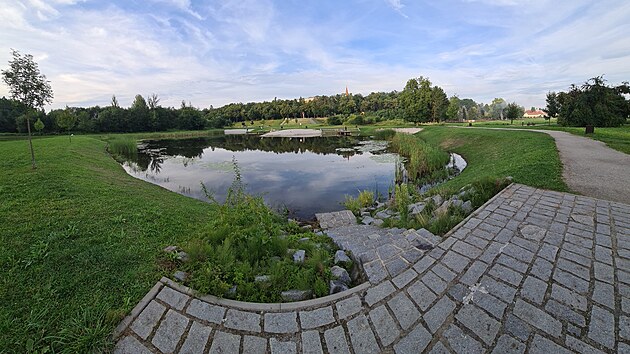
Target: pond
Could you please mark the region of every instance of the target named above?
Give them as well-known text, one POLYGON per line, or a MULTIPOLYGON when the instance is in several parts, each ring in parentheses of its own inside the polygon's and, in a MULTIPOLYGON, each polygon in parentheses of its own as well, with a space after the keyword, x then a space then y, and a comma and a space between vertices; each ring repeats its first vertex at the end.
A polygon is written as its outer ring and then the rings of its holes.
POLYGON ((237 164, 247 191, 255 195, 262 195, 268 205, 277 210, 288 212, 289 217, 304 220, 312 220, 315 213, 341 210, 345 195, 357 196, 360 190, 371 190, 386 197, 395 179, 395 170, 400 157, 388 150, 388 143, 360 137, 270 138, 248 135, 219 135, 202 138, 146 141, 140 143, 137 158, 123 164, 124 169, 131 175, 178 193, 202 200, 207 200, 201 184, 221 203, 235 176, 233 162, 237 164))

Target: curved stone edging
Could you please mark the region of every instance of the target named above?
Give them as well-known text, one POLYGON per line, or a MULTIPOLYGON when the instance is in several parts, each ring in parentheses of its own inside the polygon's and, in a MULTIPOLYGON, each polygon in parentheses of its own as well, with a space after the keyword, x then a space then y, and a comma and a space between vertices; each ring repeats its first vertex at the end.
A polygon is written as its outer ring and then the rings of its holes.
POLYGON ((115 353, 200 352, 288 353, 325 352, 369 353, 378 352, 414 353, 433 351, 500 352, 559 352, 586 351, 610 353, 630 352, 630 205, 538 189, 513 183, 402 274, 349 292, 332 301, 305 302, 291 308, 254 306, 250 309, 231 307, 235 303, 212 297, 196 297, 192 291, 169 280, 161 280, 121 324, 115 353))

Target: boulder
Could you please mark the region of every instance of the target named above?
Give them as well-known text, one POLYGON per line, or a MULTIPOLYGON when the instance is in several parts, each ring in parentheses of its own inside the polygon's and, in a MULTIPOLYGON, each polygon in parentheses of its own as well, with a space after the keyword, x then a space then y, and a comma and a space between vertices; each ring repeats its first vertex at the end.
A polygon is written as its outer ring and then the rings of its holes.
POLYGON ((336 264, 343 263, 347 263, 351 262, 351 260, 343 250, 337 250, 334 257, 334 263, 336 264))
POLYGON ((380 211, 377 213, 376 213, 375 217, 379 219, 385 219, 389 218, 392 214, 393 213, 388 210, 390 209, 387 209, 380 211))
POLYGON ((452 202, 448 201, 446 202, 445 202, 433 212, 433 215, 438 216, 440 216, 446 214, 451 203, 452 202))
POLYGON ((180 251, 179 253, 178 251, 176 258, 181 261, 184 262, 188 262, 189 260, 189 256, 186 252, 182 251, 180 251))
POLYGON ((371 225, 374 221, 375 219, 371 217, 368 215, 369 216, 364 216, 362 220, 362 224, 367 225, 371 225))
POLYGON ((338 280, 331 280, 330 283, 330 295, 344 291, 349 289, 349 287, 345 284, 342 282, 338 280))
POLYGON ((471 201, 465 201, 461 206, 462 210, 467 213, 471 213, 473 211, 473 207, 471 201))
POLYGON ((294 263, 303 263, 305 259, 305 250, 297 250, 293 255, 293 259, 294 263))
POLYGON ((463 205, 463 201, 457 198, 458 199, 453 198, 455 199, 451 199, 450 204, 455 207, 461 207, 463 205))
POLYGON ((295 290, 290 290, 281 292, 281 297, 283 301, 288 302, 301 301, 310 299, 312 296, 312 290, 301 290, 293 289, 295 290))
POLYGON ((270 276, 266 275, 258 275, 260 276, 255 276, 254 282, 259 283, 266 282, 270 281, 270 276))
POLYGON ((170 246, 166 246, 168 247, 164 248, 164 252, 169 253, 173 253, 178 251, 180 247, 173 245, 170 246))
POLYGON ((189 275, 185 272, 181 271, 176 271, 173 275, 174 278, 178 281, 183 282, 187 280, 188 276, 189 275))
POLYGON ((332 276, 343 283, 349 286, 352 282, 351 278, 349 274, 345 269, 338 266, 333 266, 331 269, 332 276))
POLYGON ((419 203, 410 204, 408 207, 408 211, 410 215, 416 215, 422 213, 426 205, 424 202, 417 202, 419 203))
POLYGON ((443 201, 444 201, 441 195, 437 194, 430 198, 432 199, 435 204, 435 205, 439 206, 442 205, 443 201))

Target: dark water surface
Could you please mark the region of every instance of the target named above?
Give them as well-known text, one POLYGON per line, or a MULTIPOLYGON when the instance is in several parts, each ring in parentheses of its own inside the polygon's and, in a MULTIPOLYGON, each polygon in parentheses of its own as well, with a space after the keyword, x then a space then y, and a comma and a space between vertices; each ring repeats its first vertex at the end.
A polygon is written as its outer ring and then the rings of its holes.
POLYGON ((344 209, 341 203, 347 195, 357 196, 360 190, 372 190, 387 196, 388 188, 394 183, 396 164, 400 157, 387 150, 387 143, 355 137, 300 138, 262 138, 258 136, 233 135, 187 139, 145 141, 139 146, 138 158, 123 164, 126 171, 133 176, 182 194, 206 201, 201 182, 212 192, 218 201, 224 201, 228 189, 234 179, 233 158, 237 163, 248 193, 263 196, 268 205, 279 210, 287 209, 291 217, 302 219, 313 219, 316 212, 326 212, 344 209))

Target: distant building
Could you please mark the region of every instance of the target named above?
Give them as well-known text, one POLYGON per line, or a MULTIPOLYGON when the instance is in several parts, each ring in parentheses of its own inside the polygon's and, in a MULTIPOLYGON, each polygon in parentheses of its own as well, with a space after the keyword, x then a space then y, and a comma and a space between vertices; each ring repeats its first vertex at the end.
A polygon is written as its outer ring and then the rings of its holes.
POLYGON ((540 118, 547 117, 547 115, 544 111, 540 110, 526 110, 523 116, 523 118, 540 118))

